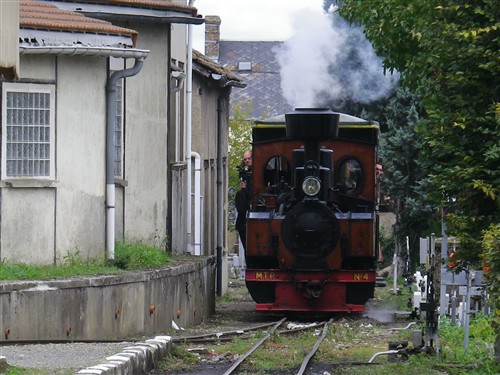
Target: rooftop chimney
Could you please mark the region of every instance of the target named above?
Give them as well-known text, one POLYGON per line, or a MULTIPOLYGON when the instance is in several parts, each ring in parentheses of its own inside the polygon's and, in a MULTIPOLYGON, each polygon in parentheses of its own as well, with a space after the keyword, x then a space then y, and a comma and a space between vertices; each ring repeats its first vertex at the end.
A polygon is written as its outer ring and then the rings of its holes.
POLYGON ((221 21, 220 16, 205 16, 205 55, 213 61, 218 62, 219 58, 220 27, 221 21))

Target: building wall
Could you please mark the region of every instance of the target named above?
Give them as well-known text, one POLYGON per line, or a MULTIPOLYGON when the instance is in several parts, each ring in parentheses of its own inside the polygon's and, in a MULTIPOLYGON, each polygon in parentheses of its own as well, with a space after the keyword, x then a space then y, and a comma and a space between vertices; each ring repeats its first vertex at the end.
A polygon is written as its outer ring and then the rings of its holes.
POLYGON ((198 75, 194 75, 193 88, 193 128, 192 132, 193 138, 192 149, 200 154, 201 158, 202 182, 201 190, 203 198, 203 203, 202 207, 204 219, 204 225, 202 229, 203 236, 202 237, 203 251, 206 255, 212 253, 216 247, 216 233, 217 229, 216 225, 217 199, 216 181, 217 177, 217 98, 219 93, 208 83, 206 78, 202 78, 198 75))
POLYGON ((82 256, 96 257, 104 255, 105 214, 104 210, 105 122, 105 98, 104 91, 106 76, 106 61, 102 58, 81 57, 21 56, 22 81, 30 82, 55 83, 56 90, 55 115, 55 181, 36 182, 30 179, 8 183, 2 182, 1 193, 0 258, 12 261, 40 264, 47 264, 62 260, 70 252, 80 252, 82 256), (95 95, 100 91, 103 95, 95 95))
MULTIPOLYGON (((184 77, 183 86, 179 91, 171 94, 170 105, 169 141, 168 160, 168 165, 170 169, 170 185, 171 215, 170 219, 171 233, 170 237, 172 250, 177 254, 182 254, 188 251, 186 221, 187 210, 186 203, 186 194, 187 166, 185 160, 185 131, 187 114, 186 81, 184 77)), ((171 54, 172 62, 187 75, 187 25, 173 24, 171 31, 171 54)), ((173 80, 170 82, 178 83, 173 80)))
POLYGON ((218 114, 218 97, 231 89, 218 87, 209 79, 195 73, 193 77, 193 112, 192 149, 201 155, 201 194, 203 198, 202 210, 203 222, 201 242, 202 242, 202 255, 216 255, 218 245, 222 247, 222 295, 227 292, 228 279, 227 266, 227 256, 228 252, 227 245, 227 166, 228 138, 229 120, 228 116, 229 100, 227 96, 222 102, 222 110, 226 115, 221 118, 220 132, 218 132, 219 121, 218 114), (222 171, 223 216, 222 241, 218 244, 217 237, 217 159, 218 136, 221 136, 221 146, 223 162, 222 171))
MULTIPOLYGON (((186 59, 187 49, 186 51, 187 39, 188 25, 180 24, 172 24, 171 31, 172 38, 171 39, 171 53, 172 59, 186 63, 186 59)), ((203 27, 196 25, 192 25, 192 29, 199 27, 203 27)))
POLYGON ((124 236, 127 241, 142 240, 158 246, 166 239, 166 219, 168 214, 167 197, 167 106, 168 100, 167 89, 168 45, 169 25, 156 25, 132 24, 128 26, 138 31, 140 36, 140 44, 138 48, 151 50, 141 71, 138 75, 126 79, 125 147, 125 178, 127 185, 124 189, 124 205, 122 209, 125 215, 124 224, 124 236))
POLYGON ((75 251, 79 250, 85 257, 89 256, 104 255, 105 227, 105 176, 106 110, 105 101, 106 59, 88 57, 82 58, 61 56, 58 60, 58 70, 57 99, 58 103, 57 120, 57 177, 58 181, 57 200, 57 214, 56 218, 58 255, 63 255, 66 250, 75 251))
POLYGON ((19 28, 19 3, 16 1, 1 1, 0 5, 0 77, 3 75, 8 79, 18 78, 19 70, 19 55, 18 50, 19 28))

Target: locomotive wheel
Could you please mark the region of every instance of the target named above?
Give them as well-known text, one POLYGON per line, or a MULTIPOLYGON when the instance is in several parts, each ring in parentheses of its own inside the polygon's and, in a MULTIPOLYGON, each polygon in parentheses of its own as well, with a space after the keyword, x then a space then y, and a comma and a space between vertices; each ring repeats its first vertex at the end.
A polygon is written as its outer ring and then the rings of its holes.
POLYGON ((273 303, 275 300, 275 294, 274 283, 248 281, 247 281, 246 280, 246 285, 250 295, 255 302, 259 304, 269 303, 273 303))

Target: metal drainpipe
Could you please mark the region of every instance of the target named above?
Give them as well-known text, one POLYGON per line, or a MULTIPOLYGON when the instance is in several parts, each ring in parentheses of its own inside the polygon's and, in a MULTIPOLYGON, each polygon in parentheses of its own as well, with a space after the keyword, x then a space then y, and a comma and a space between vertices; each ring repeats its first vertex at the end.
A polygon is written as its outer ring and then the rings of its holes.
MULTIPOLYGON (((188 41, 187 50, 186 73, 186 129, 185 133, 186 145, 185 151, 186 173, 186 205, 185 203, 186 211, 186 239, 187 251, 190 255, 193 253, 192 246, 191 231, 192 233, 192 210, 191 205, 192 179, 191 175, 192 171, 191 161, 192 141, 192 71, 192 55, 193 35, 192 24, 188 24, 188 41)), ((189 0, 189 6, 194 6, 194 0, 189 0)))
POLYGON ((171 93, 176 93, 180 91, 184 88, 184 84, 185 78, 186 77, 185 73, 178 71, 173 71, 171 74, 171 75, 177 82, 177 86, 171 89, 171 93))
POLYGON ((219 96, 217 102, 217 175, 216 179, 217 193, 217 224, 216 265, 217 269, 216 276, 216 292, 218 296, 222 296, 222 278, 223 236, 223 193, 224 195, 223 187, 222 150, 222 129, 224 112, 223 111, 223 100, 229 95, 230 89, 227 92, 219 96))
POLYGON ((196 152, 192 151, 191 154, 195 161, 194 178, 195 176, 194 202, 194 255, 198 256, 202 256, 201 231, 202 214, 201 207, 202 207, 201 202, 202 198, 201 193, 201 156, 196 152))
POLYGON ((116 86, 118 81, 123 78, 134 76, 139 73, 142 68, 144 62, 144 58, 137 58, 132 68, 114 72, 107 80, 106 89, 107 112, 106 131, 106 250, 108 259, 114 259, 115 241, 115 187, 114 178, 115 128, 116 104, 116 86))

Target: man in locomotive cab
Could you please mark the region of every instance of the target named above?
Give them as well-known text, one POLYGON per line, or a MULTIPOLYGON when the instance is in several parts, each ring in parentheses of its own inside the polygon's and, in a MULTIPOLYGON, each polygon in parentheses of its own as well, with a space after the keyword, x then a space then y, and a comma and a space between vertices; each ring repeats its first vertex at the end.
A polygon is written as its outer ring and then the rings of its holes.
POLYGON ((246 214, 250 207, 251 197, 251 185, 252 163, 252 151, 246 151, 243 156, 241 164, 239 167, 240 189, 236 194, 235 199, 235 204, 237 212, 237 218, 235 226, 239 234, 240 240, 245 250, 246 246, 246 214))
POLYGON ((377 162, 375 172, 376 176, 376 180, 379 181, 381 178, 383 173, 383 169, 382 164, 378 163, 377 162))
POLYGON ((375 167, 375 179, 376 199, 376 203, 377 207, 378 207, 380 203, 381 187, 381 181, 383 173, 383 169, 382 164, 376 162, 375 167))

